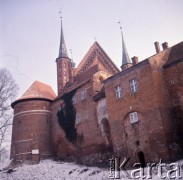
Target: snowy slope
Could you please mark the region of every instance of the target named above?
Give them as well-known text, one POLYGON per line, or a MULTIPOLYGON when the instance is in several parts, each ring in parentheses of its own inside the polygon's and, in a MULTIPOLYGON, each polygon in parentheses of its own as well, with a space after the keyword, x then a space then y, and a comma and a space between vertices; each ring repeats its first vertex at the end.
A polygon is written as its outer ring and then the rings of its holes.
MULTIPOLYGON (((15 171, 11 173, 4 172, 0 172, 0 179, 3 180, 67 180, 71 179, 76 180, 104 180, 109 179, 109 168, 104 169, 104 168, 93 167, 89 167, 75 164, 76 163, 71 163, 55 161, 51 160, 42 160, 39 164, 31 165, 29 165, 25 164, 20 167, 18 167, 14 169, 15 171)), ((153 171, 152 178, 154 180, 162 179, 158 176, 158 171, 153 171)), ((179 164, 180 170, 180 176, 183 176, 182 166, 183 164, 183 160, 176 162, 179 164)), ((162 175, 166 176, 165 180, 166 179, 170 179, 171 178, 167 178, 167 171, 165 170, 162 175)), ((120 173, 121 175, 121 179, 127 179, 129 178, 124 178, 122 177, 122 173, 120 173)), ((183 179, 183 178, 172 178, 175 179, 183 179)), ((147 169, 146 167, 145 172, 147 169)), ((136 174, 139 175, 139 173, 136 174)))
POLYGON ((44 160, 39 163, 40 164, 32 165, 27 165, 25 164, 21 167, 15 168, 15 172, 11 173, 7 173, 3 172, 0 173, 0 179, 2 180, 6 179, 11 180, 24 180, 22 179, 31 180, 46 180, 44 179, 52 180, 50 179, 57 180, 74 179, 81 180, 79 179, 97 180, 108 179, 109 171, 108 169, 104 169, 95 167, 88 167, 75 164, 74 163, 58 162, 50 160, 44 160))

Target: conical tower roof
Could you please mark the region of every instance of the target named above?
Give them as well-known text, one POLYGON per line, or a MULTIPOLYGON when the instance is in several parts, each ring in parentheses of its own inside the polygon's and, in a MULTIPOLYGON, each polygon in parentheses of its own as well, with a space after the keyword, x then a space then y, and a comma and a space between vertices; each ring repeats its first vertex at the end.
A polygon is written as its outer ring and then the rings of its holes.
POLYGON ((58 58, 68 58, 68 56, 65 42, 64 37, 64 35, 62 25, 62 18, 61 20, 61 30, 60 41, 59 54, 58 58))
POLYGON ((18 102, 23 100, 34 99, 41 99, 52 100, 56 98, 56 96, 52 88, 48 85, 38 81, 34 81, 34 82, 28 89, 19 99, 12 103, 12 107, 18 102))

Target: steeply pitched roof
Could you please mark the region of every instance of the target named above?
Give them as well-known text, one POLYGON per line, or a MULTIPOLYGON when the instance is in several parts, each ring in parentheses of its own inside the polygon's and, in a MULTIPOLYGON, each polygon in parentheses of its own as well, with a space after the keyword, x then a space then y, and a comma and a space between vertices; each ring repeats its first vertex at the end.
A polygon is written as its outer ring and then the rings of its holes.
POLYGON ((64 58, 62 57, 68 58, 68 56, 65 42, 64 37, 62 25, 62 19, 61 22, 61 30, 60 41, 59 54, 58 58, 64 58))
POLYGON ((34 81, 34 82, 28 89, 18 100, 28 99, 35 98, 42 98, 50 100, 53 100, 56 96, 52 88, 50 88, 52 87, 48 85, 38 81, 34 81))
POLYGON ((83 59, 75 70, 74 73, 74 75, 77 75, 87 70, 93 66, 93 61, 97 59, 98 59, 98 63, 99 62, 105 66, 111 74, 115 74, 119 72, 119 70, 109 57, 102 48, 99 44, 98 42, 94 42, 94 43, 89 50, 83 59))
POLYGON ((130 57, 129 59, 129 54, 128 54, 124 39, 122 30, 121 29, 122 41, 122 66, 126 64, 128 64, 132 63, 130 57))

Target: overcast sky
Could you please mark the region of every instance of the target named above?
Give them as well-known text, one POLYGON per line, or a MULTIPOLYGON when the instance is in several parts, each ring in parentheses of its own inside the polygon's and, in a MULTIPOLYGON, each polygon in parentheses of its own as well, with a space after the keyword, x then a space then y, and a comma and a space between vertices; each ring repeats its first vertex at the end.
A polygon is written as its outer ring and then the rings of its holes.
POLYGON ((38 80, 51 85, 56 93, 56 65, 55 60, 58 56, 60 35, 60 19, 59 10, 62 9, 63 23, 63 28, 68 54, 70 55, 70 49, 72 49, 74 61, 78 64, 82 59, 96 39, 109 56, 119 68, 121 64, 121 39, 118 21, 120 20, 123 28, 123 32, 128 52, 131 58, 135 55, 141 60, 155 54, 154 42, 159 40, 160 44, 167 41, 171 47, 183 40, 183 0, 0 0, 0 67, 6 67, 12 74, 20 88, 19 96, 22 95, 35 80, 38 80))

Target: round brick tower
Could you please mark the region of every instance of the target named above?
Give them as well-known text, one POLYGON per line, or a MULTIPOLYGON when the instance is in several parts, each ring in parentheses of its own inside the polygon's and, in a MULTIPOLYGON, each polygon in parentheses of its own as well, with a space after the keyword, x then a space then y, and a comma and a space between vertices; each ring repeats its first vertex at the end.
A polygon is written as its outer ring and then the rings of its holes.
POLYGON ((14 110, 14 115, 12 133, 11 155, 11 159, 13 158, 16 162, 24 160, 33 160, 37 161, 41 158, 45 158, 52 155, 51 146, 51 116, 50 105, 53 100, 56 96, 51 87, 47 85, 37 81, 35 81, 25 93, 19 99, 12 103, 12 107, 14 110))

